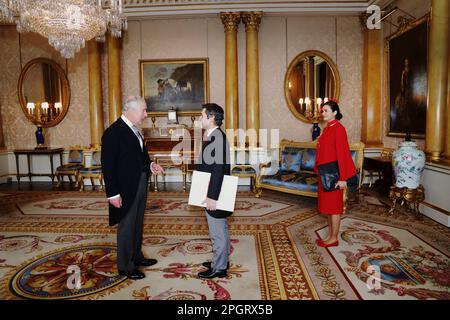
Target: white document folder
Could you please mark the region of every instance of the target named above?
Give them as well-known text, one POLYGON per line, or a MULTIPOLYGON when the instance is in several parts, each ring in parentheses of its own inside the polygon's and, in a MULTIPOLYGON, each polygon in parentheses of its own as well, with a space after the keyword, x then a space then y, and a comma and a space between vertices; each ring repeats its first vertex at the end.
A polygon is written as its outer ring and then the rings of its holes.
MULTIPOLYGON (((190 191, 188 204, 196 206, 206 207, 206 204, 201 203, 207 198, 208 187, 211 175, 210 173, 197 171, 194 170, 192 175, 191 182, 191 187, 190 191)), ((233 212, 235 204, 237 190, 238 184, 238 177, 230 176, 225 174, 222 184, 221 190, 216 206, 217 209, 222 210, 233 212)))

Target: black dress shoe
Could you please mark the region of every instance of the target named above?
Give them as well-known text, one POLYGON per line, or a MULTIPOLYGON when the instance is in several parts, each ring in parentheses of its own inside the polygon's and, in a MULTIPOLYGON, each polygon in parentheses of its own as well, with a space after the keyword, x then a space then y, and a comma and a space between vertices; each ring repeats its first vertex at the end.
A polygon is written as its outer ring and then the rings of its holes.
MULTIPOLYGON (((205 268, 211 269, 211 262, 209 261, 202 263, 202 266, 207 267, 205 268)), ((229 261, 227 264, 227 269, 229 269, 230 265, 229 261)))
POLYGON ((119 270, 119 275, 125 276, 130 279, 135 280, 137 280, 145 278, 145 274, 138 270, 129 271, 129 272, 119 270))
POLYGON ((207 271, 198 273, 198 277, 200 278, 209 279, 217 277, 222 278, 227 276, 227 270, 221 270, 213 271, 213 269, 208 269, 207 271))
POLYGON ((157 262, 157 260, 155 259, 143 259, 143 260, 136 263, 134 263, 138 266, 144 266, 148 267, 156 264, 157 262))

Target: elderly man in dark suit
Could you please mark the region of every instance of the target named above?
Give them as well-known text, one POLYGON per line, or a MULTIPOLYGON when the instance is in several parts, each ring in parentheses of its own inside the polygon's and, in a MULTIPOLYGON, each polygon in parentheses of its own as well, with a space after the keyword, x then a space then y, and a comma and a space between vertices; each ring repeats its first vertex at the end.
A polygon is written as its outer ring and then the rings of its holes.
POLYGON ((110 126, 104 133, 102 139, 102 151, 101 156, 102 168, 109 205, 109 222, 111 226, 118 224, 117 238, 117 263, 119 274, 134 280, 144 278, 145 274, 138 270, 138 266, 151 266, 158 262, 154 259, 146 259, 141 250, 144 214, 147 197, 147 184, 150 173, 157 174, 164 172, 163 168, 155 163, 151 163, 141 134, 136 126, 141 124, 147 116, 145 99, 137 96, 133 96, 128 98, 123 108, 121 117, 110 126))
POLYGON ((203 272, 198 273, 198 277, 208 279, 216 277, 226 277, 229 264, 230 242, 227 217, 233 213, 216 209, 216 203, 220 194, 224 175, 230 175, 230 167, 229 146, 224 132, 220 129, 224 116, 224 110, 218 105, 213 103, 203 104, 202 116, 201 120, 203 129, 206 130, 203 144, 198 166, 197 170, 211 173, 207 196, 204 202, 206 205, 206 215, 211 239, 213 246, 213 260, 202 264, 209 269, 203 272))

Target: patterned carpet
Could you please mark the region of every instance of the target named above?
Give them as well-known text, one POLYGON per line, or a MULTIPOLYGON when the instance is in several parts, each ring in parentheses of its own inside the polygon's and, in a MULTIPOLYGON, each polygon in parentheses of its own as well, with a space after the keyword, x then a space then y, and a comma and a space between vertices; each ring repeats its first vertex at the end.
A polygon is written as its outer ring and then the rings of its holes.
POLYGON ((116 229, 107 224, 107 203, 102 192, 28 192, 4 192, 0 194, 0 299, 130 299, 134 300, 185 299, 211 300, 248 299, 260 300, 311 299, 450 299, 450 230, 426 218, 418 221, 408 212, 396 212, 394 216, 388 216, 385 204, 369 194, 364 194, 350 204, 348 213, 343 217, 339 246, 325 249, 316 246, 315 239, 327 236, 326 219, 316 213, 316 200, 266 191, 261 199, 256 199, 251 193, 239 192, 237 200, 236 211, 229 222, 232 245, 228 278, 203 280, 196 277, 197 272, 205 270, 201 263, 211 258, 211 249, 205 215, 201 209, 187 206, 187 193, 175 192, 150 193, 145 217, 143 251, 146 256, 158 259, 158 264, 142 269, 147 277, 136 282, 117 275, 115 237, 116 229))

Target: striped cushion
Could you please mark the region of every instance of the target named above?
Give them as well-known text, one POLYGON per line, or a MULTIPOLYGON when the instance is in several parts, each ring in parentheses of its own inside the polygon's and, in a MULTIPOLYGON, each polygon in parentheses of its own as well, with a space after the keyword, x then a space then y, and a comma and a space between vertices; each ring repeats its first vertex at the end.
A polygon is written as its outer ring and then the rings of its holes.
POLYGON ((99 166, 95 167, 84 168, 80 170, 80 174, 98 174, 102 172, 102 168, 99 166))

